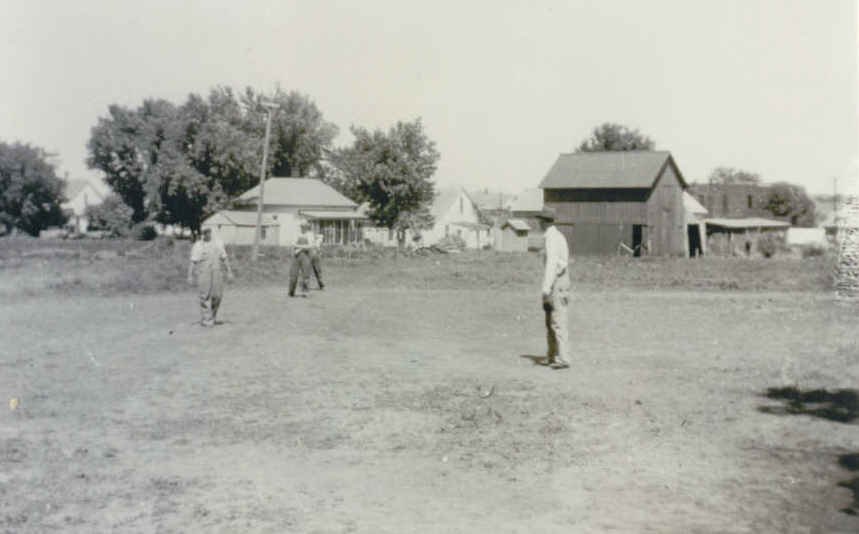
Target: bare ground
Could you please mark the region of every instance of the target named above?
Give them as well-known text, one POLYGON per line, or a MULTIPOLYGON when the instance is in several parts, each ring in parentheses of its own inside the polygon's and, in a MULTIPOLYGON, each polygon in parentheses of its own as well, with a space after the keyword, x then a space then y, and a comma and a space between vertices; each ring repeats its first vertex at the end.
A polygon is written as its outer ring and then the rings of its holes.
POLYGON ((859 451, 856 423, 849 416, 840 421, 765 392, 772 387, 797 386, 798 391, 854 389, 859 378, 856 307, 817 293, 791 293, 581 290, 573 296, 570 321, 575 351, 572 369, 555 372, 533 362, 545 349, 541 310, 533 291, 521 289, 460 291, 339 287, 336 283, 306 299, 288 299, 283 288, 227 291, 219 326, 207 330, 191 323, 198 317, 193 293, 115 297, 12 296, 0 303, 0 393, 0 532, 382 532, 857 532, 859 523, 847 481, 855 475, 843 459, 859 451), (6 398, 19 400, 15 410, 5 407, 6 398))

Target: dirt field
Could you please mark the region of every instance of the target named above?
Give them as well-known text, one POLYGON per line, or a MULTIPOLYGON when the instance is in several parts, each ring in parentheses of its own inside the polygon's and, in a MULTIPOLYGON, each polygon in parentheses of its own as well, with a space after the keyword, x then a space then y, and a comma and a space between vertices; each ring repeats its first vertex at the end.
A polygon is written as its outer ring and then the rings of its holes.
POLYGON ((288 299, 283 288, 228 288, 217 328, 200 328, 192 292, 104 297, 48 294, 7 295, 0 303, 0 393, 0 532, 212 532, 393 533, 416 532, 707 532, 856 532, 859 528, 855 498, 859 443, 855 390, 859 382, 858 305, 839 303, 823 292, 705 291, 577 288, 569 315, 575 350, 573 368, 556 372, 533 362, 546 348, 536 283, 466 290, 372 287, 349 284, 349 269, 334 268, 325 291, 304 299, 288 299))

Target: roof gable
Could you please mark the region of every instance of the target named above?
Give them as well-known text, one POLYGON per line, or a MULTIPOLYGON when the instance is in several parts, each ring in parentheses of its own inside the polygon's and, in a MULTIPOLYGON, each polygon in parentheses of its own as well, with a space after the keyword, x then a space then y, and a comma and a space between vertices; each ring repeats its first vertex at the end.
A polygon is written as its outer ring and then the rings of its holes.
POLYGON ((685 182, 669 151, 611 151, 609 152, 590 152, 561 154, 540 184, 540 189, 600 189, 651 188, 670 164, 681 183, 685 188, 685 182))
POLYGON ((457 200, 463 195, 476 211, 476 207, 472 199, 464 189, 449 189, 437 193, 430 210, 435 220, 438 221, 446 215, 457 200))
POLYGON ((103 200, 102 194, 87 180, 71 180, 66 182, 65 191, 65 195, 68 200, 71 200, 81 193, 85 191, 94 193, 97 199, 103 200))
MULTIPOLYGON (((354 208, 358 205, 347 198, 328 185, 317 179, 305 178, 271 178, 265 181, 264 198, 265 205, 276 205, 341 207, 354 208)), ((254 202, 259 198, 259 184, 239 196, 239 201, 254 202)))
POLYGON ((516 212, 541 212, 543 208, 544 198, 544 194, 542 189, 527 189, 514 198, 510 205, 510 210, 516 212))

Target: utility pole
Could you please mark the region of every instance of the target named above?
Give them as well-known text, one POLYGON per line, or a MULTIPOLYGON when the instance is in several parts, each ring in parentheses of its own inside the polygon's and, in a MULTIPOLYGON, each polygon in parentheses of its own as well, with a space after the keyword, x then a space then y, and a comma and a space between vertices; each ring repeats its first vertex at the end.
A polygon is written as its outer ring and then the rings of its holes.
POLYGON ((837 217, 838 207, 838 201, 837 184, 838 180, 837 177, 833 177, 833 217, 837 217))
POLYGON ((262 216, 264 201, 264 186, 270 134, 271 119, 274 111, 278 106, 275 102, 264 102, 262 105, 268 110, 263 150, 263 156, 260 171, 259 196, 258 199, 256 230, 252 252, 252 260, 257 261, 259 254, 259 245, 262 229, 262 216))

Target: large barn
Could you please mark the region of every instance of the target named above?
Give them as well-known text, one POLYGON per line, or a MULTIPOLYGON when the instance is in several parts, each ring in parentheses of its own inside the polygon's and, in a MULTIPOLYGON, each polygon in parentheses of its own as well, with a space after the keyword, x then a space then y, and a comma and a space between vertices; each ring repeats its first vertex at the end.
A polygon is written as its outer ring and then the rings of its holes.
POLYGON ((541 183, 545 205, 554 208, 557 228, 566 236, 572 254, 616 254, 620 250, 632 250, 634 255, 689 256, 689 241, 686 212, 682 194, 688 186, 669 151, 623 151, 561 154, 541 183))

